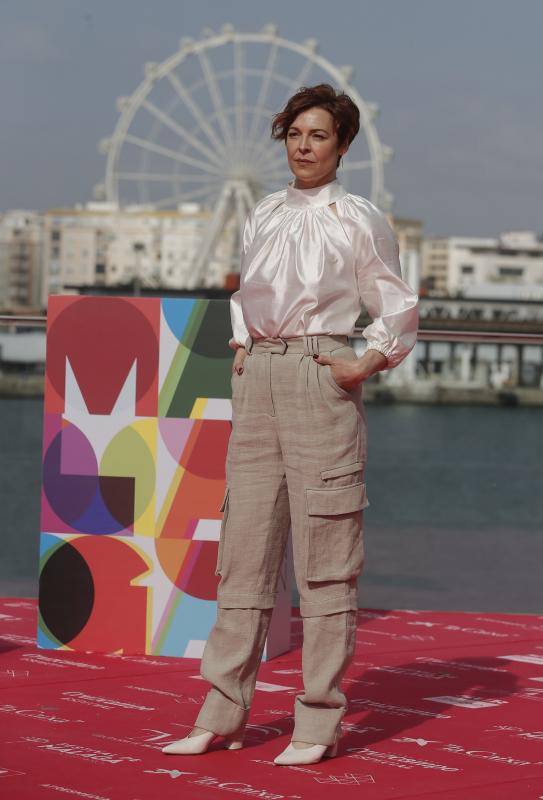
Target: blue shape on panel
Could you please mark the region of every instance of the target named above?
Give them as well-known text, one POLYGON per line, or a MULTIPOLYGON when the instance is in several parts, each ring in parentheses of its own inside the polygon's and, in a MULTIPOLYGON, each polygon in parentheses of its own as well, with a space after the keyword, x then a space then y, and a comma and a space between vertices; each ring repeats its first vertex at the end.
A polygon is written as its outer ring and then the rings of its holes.
POLYGON ((183 656, 186 648, 190 640, 207 640, 210 631, 215 621, 217 605, 215 601, 208 601, 193 597, 185 593, 181 593, 180 599, 176 600, 175 606, 168 621, 168 633, 163 641, 160 655, 171 656, 183 656))
POLYGON ((45 649, 61 649, 58 641, 48 636, 38 623, 37 632, 37 647, 45 649))
MULTIPOLYGON (((51 549, 63 544, 66 541, 63 537, 44 532, 40 532, 39 555, 40 559, 46 555, 51 549)), ((38 620, 36 642, 38 647, 48 649, 59 649, 59 643, 56 639, 51 638, 41 629, 38 620)))
POLYGON ((39 557, 40 559, 52 548, 56 546, 65 540, 61 537, 54 534, 49 533, 45 532, 41 532, 40 536, 39 551, 39 557))
MULTIPOLYGON (((96 489, 92 501, 88 506, 80 517, 71 522, 75 530, 88 534, 97 535, 112 535, 123 532, 123 535, 131 535, 131 532, 125 530, 125 526, 111 515, 103 500, 97 480, 96 489)), ((132 478, 127 477, 125 478, 120 478, 121 481, 136 480, 132 478)))
POLYGON ((196 302, 202 302, 196 298, 163 298, 161 301, 161 307, 163 315, 170 329, 179 342, 182 340, 189 318, 196 302))

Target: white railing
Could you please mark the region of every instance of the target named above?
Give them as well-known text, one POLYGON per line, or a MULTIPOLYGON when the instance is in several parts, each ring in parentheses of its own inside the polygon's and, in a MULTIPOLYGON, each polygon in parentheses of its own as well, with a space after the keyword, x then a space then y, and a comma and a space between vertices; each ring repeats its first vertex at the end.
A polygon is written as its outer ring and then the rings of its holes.
MULTIPOLYGON (((484 330, 474 331, 435 329, 429 329, 423 328, 418 331, 417 341, 441 341, 474 343, 505 344, 515 344, 536 345, 543 344, 543 333, 516 333, 484 330)), ((0 315, 0 326, 23 326, 46 327, 47 315, 0 315)), ((353 334, 354 339, 362 336, 362 328, 356 328, 353 334)))

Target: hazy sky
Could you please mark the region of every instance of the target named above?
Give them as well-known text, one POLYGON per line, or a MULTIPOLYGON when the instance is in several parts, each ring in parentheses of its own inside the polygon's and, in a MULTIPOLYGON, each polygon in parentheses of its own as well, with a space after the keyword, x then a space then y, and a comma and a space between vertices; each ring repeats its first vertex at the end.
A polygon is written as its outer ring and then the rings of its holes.
POLYGON ((0 0, 0 212, 12 208, 40 209, 90 200, 93 186, 103 178, 105 158, 97 152, 97 141, 111 134, 117 120, 116 97, 131 94, 142 79, 144 61, 162 61, 177 50, 180 36, 198 37, 204 25, 216 30, 229 21, 238 29, 249 32, 274 21, 282 35, 297 42, 315 36, 321 53, 333 63, 354 66, 353 83, 363 97, 380 105, 376 126, 381 140, 395 149, 394 159, 385 167, 386 186, 395 194, 394 214, 422 219, 426 234, 494 236, 505 230, 543 230, 543 2, 539 0, 306 0, 300 3, 287 0, 0 0))

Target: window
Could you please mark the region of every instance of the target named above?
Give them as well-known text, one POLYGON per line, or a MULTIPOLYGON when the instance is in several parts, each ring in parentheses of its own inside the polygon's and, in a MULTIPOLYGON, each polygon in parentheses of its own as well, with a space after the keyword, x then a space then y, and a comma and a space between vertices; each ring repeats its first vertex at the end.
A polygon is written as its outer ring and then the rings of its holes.
POLYGON ((524 272, 524 268, 520 267, 508 266, 499 267, 499 275, 502 277, 508 276, 509 277, 522 277, 524 272))
POLYGON ((474 266, 465 264, 461 266, 461 273, 464 274, 473 274, 474 272, 474 266))

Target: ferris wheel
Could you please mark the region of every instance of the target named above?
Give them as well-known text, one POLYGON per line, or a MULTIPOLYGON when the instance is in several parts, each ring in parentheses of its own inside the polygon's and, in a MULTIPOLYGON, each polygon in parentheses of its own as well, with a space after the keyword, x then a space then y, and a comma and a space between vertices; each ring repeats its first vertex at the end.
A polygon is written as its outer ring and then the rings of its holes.
MULTIPOLYGON (((384 164, 393 156, 393 149, 380 142, 374 123, 379 106, 363 99, 351 82, 353 71, 349 66, 336 66, 319 54, 315 38, 297 44, 280 36, 276 25, 269 24, 256 32, 241 32, 226 23, 218 33, 204 28, 199 39, 182 38, 177 52, 162 63, 146 63, 144 79, 131 96, 119 98, 116 105, 120 115, 112 136, 101 141, 99 150, 107 156, 105 182, 95 187, 95 196, 124 206, 141 205, 157 209, 176 209, 181 203, 196 202, 211 212, 210 221, 190 270, 190 289, 199 284, 227 226, 235 224, 238 246, 247 212, 260 197, 284 187, 293 176, 287 165, 284 142, 270 139, 271 118, 300 87, 325 82, 348 93, 360 110, 360 130, 338 170, 338 177, 347 190, 366 196, 384 211, 390 210, 394 196, 384 188, 384 164)), ((239 263, 239 245, 232 261, 239 263)))

